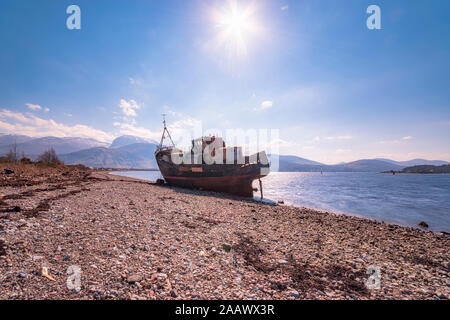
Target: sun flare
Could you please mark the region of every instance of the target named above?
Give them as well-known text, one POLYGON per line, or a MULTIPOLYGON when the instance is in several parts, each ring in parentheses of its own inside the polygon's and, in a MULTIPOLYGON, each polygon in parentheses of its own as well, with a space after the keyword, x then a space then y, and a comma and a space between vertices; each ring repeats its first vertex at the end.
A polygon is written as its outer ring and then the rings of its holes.
POLYGON ((217 39, 217 45, 220 49, 224 49, 230 57, 240 57, 247 56, 249 44, 257 34, 257 25, 254 18, 254 12, 255 10, 254 3, 246 7, 240 7, 236 1, 230 0, 227 7, 222 10, 215 11, 214 16, 217 29, 219 33, 217 39))
POLYGON ((237 35, 241 34, 249 28, 249 22, 247 18, 244 14, 235 12, 234 12, 229 15, 231 16, 224 17, 223 22, 222 20, 222 25, 229 29, 229 31, 235 35, 237 35))

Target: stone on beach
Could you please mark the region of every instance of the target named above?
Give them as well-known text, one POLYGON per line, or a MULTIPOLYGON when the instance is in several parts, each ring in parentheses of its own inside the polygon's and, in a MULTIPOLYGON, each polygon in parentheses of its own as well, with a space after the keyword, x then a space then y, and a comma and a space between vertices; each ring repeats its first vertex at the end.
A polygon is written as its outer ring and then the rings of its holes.
POLYGON ((419 223, 419 226, 424 228, 428 228, 430 226, 424 221, 423 221, 419 223))
POLYGON ((127 277, 127 282, 131 284, 136 283, 142 281, 142 276, 138 274, 132 274, 127 277))
POLYGON ((5 168, 2 173, 5 174, 10 175, 8 174, 13 174, 14 172, 15 171, 7 168, 5 168))

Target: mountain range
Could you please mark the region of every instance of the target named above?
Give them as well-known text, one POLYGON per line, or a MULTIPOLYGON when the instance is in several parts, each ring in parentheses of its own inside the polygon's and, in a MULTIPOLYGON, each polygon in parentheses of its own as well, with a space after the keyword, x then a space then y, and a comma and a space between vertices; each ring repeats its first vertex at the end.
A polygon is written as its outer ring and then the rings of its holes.
POLYGON ((379 158, 375 160, 379 160, 395 164, 397 165, 406 167, 411 166, 426 165, 430 165, 439 166, 448 164, 448 162, 439 160, 431 160, 419 159, 415 159, 407 161, 400 161, 402 162, 395 161, 388 159, 379 158))
POLYGON ((115 139, 109 147, 110 148, 119 148, 130 145, 135 144, 143 144, 148 143, 157 145, 157 142, 153 140, 143 138, 130 135, 125 135, 119 137, 115 139))
POLYGON ((100 147, 83 150, 67 154, 59 155, 59 158, 66 164, 78 164, 80 163, 92 167, 112 168, 117 169, 123 168, 134 169, 158 169, 154 155, 157 147, 156 144, 148 143, 135 143, 120 147, 110 148, 100 147))
MULTIPOLYGON (((93 167, 100 168, 152 169, 157 169, 154 153, 157 147, 157 142, 129 135, 118 137, 110 144, 87 138, 64 138, 52 137, 34 138, 22 135, 14 135, 0 134, 0 156, 5 155, 15 143, 19 155, 24 155, 34 160, 44 151, 53 148, 64 163, 69 164, 82 164, 93 167)), ((279 155, 279 172, 365 172, 400 171, 406 167, 420 165, 445 165, 450 163, 445 161, 417 159, 401 162, 383 158, 361 160, 333 165, 328 165, 296 156, 286 155, 279 155)), ((277 155, 269 155, 269 160, 274 161, 277 155)))
MULTIPOLYGON (((279 156, 279 171, 282 172, 350 172, 377 172, 393 170, 400 170, 406 167, 393 163, 375 159, 358 160, 353 162, 337 164, 338 165, 328 165, 316 162, 306 159, 294 156, 279 156)), ((274 156, 269 154, 269 160, 274 160, 274 156)))
POLYGON ((82 150, 97 147, 107 147, 109 144, 98 141, 94 139, 72 137, 68 138, 50 137, 35 138, 19 135, 0 135, 0 155, 5 154, 9 151, 11 147, 15 144, 19 155, 25 154, 28 157, 33 159, 37 158, 40 154, 46 150, 53 148, 57 154, 63 154, 82 150))

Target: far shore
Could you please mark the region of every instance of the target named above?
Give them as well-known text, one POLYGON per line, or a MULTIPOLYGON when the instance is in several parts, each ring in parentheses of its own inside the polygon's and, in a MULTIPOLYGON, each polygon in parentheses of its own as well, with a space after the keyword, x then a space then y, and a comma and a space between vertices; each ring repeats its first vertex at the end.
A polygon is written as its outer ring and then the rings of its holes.
POLYGON ((386 171, 384 172, 380 172, 380 174, 384 174, 407 175, 443 175, 450 174, 450 173, 446 173, 432 172, 398 172, 386 171))
POLYGON ((12 167, 14 174, 0 174, 1 193, 0 206, 0 299, 448 299, 450 295, 449 273, 450 265, 450 236, 361 218, 304 208, 269 204, 214 193, 160 186, 146 181, 119 176, 102 171, 65 167, 43 169, 31 167, 12 167), (67 268, 74 264, 82 269, 82 289, 77 292, 66 288, 67 268), (379 269, 380 287, 368 286, 368 270, 379 269), (46 266, 51 279, 42 276, 42 266, 46 266))

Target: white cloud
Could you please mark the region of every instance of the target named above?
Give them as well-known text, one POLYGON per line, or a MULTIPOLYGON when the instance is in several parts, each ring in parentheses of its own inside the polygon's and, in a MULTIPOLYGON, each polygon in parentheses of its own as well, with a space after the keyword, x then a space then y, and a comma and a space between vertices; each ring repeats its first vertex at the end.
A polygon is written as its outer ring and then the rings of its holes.
POLYGON ((327 140, 351 140, 352 138, 352 136, 346 135, 342 136, 331 136, 324 138, 327 140))
POLYGON ((49 108, 40 106, 40 105, 28 103, 26 103, 27 108, 34 111, 41 110, 46 111, 44 112, 49 112, 50 110, 49 108))
POLYGON ((120 102, 119 106, 122 110, 122 112, 127 116, 134 117, 138 114, 136 114, 136 110, 138 110, 142 107, 136 101, 132 99, 128 101, 124 100, 126 99, 121 99, 120 102))
POLYGON ((164 106, 165 113, 175 118, 182 118, 187 117, 182 113, 178 112, 171 109, 170 108, 170 107, 166 105, 167 106, 164 106))
POLYGON ((161 132, 155 132, 143 127, 136 127, 134 124, 130 123, 126 123, 114 122, 114 126, 118 128, 121 135, 131 135, 139 137, 158 141, 159 140, 161 136, 161 132))
POLYGON ((273 101, 264 101, 263 103, 262 101, 261 108, 263 109, 267 109, 272 107, 273 105, 273 101))
POLYGON ((274 139, 269 142, 266 144, 261 146, 261 147, 266 148, 275 148, 273 147, 282 148, 291 148, 299 146, 299 143, 293 141, 289 141, 278 138, 279 139, 274 139))
MULTIPOLYGON (((165 112, 171 116, 171 118, 179 118, 175 121, 167 119, 167 123, 169 131, 177 147, 182 148, 190 146, 191 140, 200 137, 202 134, 202 122, 199 120, 179 112, 173 111, 166 107, 165 108, 165 112)), ((146 128, 137 126, 135 120, 124 117, 112 124, 119 129, 119 133, 122 135, 131 135, 153 140, 159 142, 161 138, 163 126, 162 128, 162 122, 160 130, 153 131, 146 128)), ((168 144, 168 140, 164 142, 168 144)))
POLYGON ((404 137, 400 138, 402 139, 388 140, 378 141, 379 144, 399 144, 409 140, 411 140, 415 138, 411 136, 406 136, 404 137))
POLYGON ((78 124, 71 126, 59 123, 51 119, 48 120, 40 118, 28 113, 24 114, 4 109, 0 111, 0 130, 12 134, 19 134, 37 137, 51 136, 60 137, 71 137, 92 138, 104 142, 109 142, 113 140, 113 136, 103 131, 84 125, 78 124))
POLYGON ((168 122, 168 128, 174 141, 176 145, 183 148, 191 146, 191 140, 198 138, 203 135, 203 130, 202 121, 187 115, 181 114, 180 115, 179 119, 172 123, 168 122))
POLYGON ((283 12, 284 11, 286 10, 290 7, 288 5, 285 5, 280 8, 283 12))
POLYGON ((263 101, 259 107, 253 109, 256 111, 265 110, 269 109, 273 107, 273 101, 272 101, 266 100, 268 101, 263 101))
POLYGON ((33 110, 40 110, 43 108, 39 105, 29 103, 25 104, 27 105, 28 109, 33 110))
POLYGON ((340 136, 331 136, 323 137, 317 136, 313 138, 310 142, 314 142, 327 141, 340 141, 349 140, 353 139, 353 137, 349 135, 342 135, 340 136))

